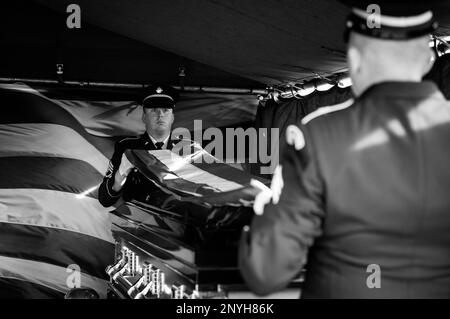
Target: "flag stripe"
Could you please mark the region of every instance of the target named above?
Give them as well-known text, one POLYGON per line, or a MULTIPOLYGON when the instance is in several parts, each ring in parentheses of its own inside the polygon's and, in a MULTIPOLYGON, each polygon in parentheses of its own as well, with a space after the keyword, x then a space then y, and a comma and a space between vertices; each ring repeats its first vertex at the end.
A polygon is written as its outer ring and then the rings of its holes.
POLYGON ((0 124, 21 124, 41 123, 56 124, 71 128, 108 158, 111 156, 113 151, 112 146, 115 142, 110 139, 100 138, 96 138, 88 133, 82 125, 78 122, 76 118, 54 101, 44 97, 34 90, 29 88, 26 92, 15 89, 8 85, 6 90, 4 85, 0 85, 0 100, 2 103, 2 115, 0 118, 0 124))
POLYGON ((106 209, 102 207, 96 199, 74 195, 69 193, 55 191, 35 189, 0 189, 0 222, 40 226, 75 232, 81 235, 91 236, 109 242, 114 242, 110 229, 111 223, 110 216, 106 209))
MULTIPOLYGON (((14 278, 19 280, 23 280, 31 282, 65 293, 70 289, 67 284, 67 279, 70 274, 67 270, 67 268, 30 260, 0 256, 0 278, 14 278)), ((85 274, 81 268, 81 286, 91 288, 97 291, 101 298, 106 298, 106 293, 107 281, 91 276, 85 274)))
MULTIPOLYGON (((82 193, 91 188, 100 184, 102 180, 103 176, 96 171, 91 165, 81 160, 55 157, 38 157, 0 157, 0 188, 32 188, 56 190, 78 194, 82 193)), ((91 193, 88 195, 94 197, 96 193, 91 193)))
POLYGON ((93 146, 86 141, 82 136, 72 129, 61 125, 44 123, 30 123, 26 124, 0 124, 0 157, 11 156, 50 156, 68 158, 82 160, 90 164, 102 175, 107 171, 108 159, 93 146))
MULTIPOLYGON (((107 278, 105 271, 106 265, 113 263, 114 249, 113 244, 93 237, 59 229, 38 226, 6 223, 0 223, 0 248, 1 254, 0 259, 5 256, 24 259, 28 259, 59 266, 66 268, 69 264, 75 264, 79 265, 82 271, 93 276, 105 279, 107 278)), ((0 269, 4 266, 0 262, 0 269)))
MULTIPOLYGON (((199 168, 193 164, 186 165, 186 158, 182 158, 175 154, 165 150, 155 151, 149 151, 135 150, 126 154, 130 161, 143 172, 150 170, 152 174, 148 174, 148 178, 156 179, 151 175, 155 175, 159 181, 163 190, 168 189, 173 191, 177 191, 177 195, 184 192, 185 196, 177 198, 182 201, 186 200, 201 205, 207 204, 220 205, 242 205, 239 196, 241 195, 248 199, 250 192, 245 188, 249 185, 250 177, 244 185, 240 185, 231 181, 225 180, 199 168), (226 191, 220 190, 217 186, 217 181, 219 182, 219 187, 225 184, 230 190, 226 191), (169 168, 161 157, 165 155, 170 166, 172 165, 170 161, 173 161, 173 166, 169 168), (206 176, 215 176, 210 180, 200 179, 206 176), (184 167, 184 176, 180 173, 180 167, 184 167), (183 179, 187 176, 191 180, 183 179), (201 178, 196 179, 197 176, 201 178)), ((223 165, 225 169, 229 168, 229 165, 217 162, 218 166, 223 165)), ((241 172, 242 176, 246 174, 241 172)))
POLYGON ((173 152, 184 159, 184 161, 202 170, 221 178, 238 184, 246 184, 252 176, 248 173, 238 169, 224 162, 219 158, 217 158, 209 153, 201 147, 201 145, 194 141, 186 139, 183 139, 181 142, 177 143, 173 150, 173 152))
POLYGON ((199 163, 193 162, 192 165, 199 169, 200 169, 219 177, 223 179, 229 180, 241 185, 248 184, 251 177, 247 172, 238 169, 228 164, 220 162, 215 162, 211 163, 203 162, 199 163))
MULTIPOLYGON (((220 192, 221 191, 228 191, 241 188, 243 186, 234 182, 234 181, 222 178, 214 174, 199 168, 190 163, 184 158, 170 151, 150 151, 150 153, 154 154, 160 162, 162 162, 168 169, 179 177, 185 180, 199 184, 205 184, 220 192)), ((163 179, 169 179, 168 175, 163 179)))
POLYGON ((2 103, 2 115, 0 119, 0 209, 0 277, 12 284, 18 285, 17 289, 25 287, 24 297, 34 297, 40 291, 29 287, 66 292, 69 288, 66 282, 68 276, 66 266, 76 264, 82 269, 82 285, 94 288, 101 296, 105 296, 106 280, 105 267, 114 261, 114 241, 111 231, 111 221, 107 210, 100 205, 96 199, 96 189, 108 167, 108 160, 113 150, 113 140, 93 138, 74 117, 55 102, 29 88, 24 91, 10 88, 0 90, 0 99, 2 103))
POLYGON ((150 179, 159 181, 158 185, 164 192, 173 194, 175 190, 177 195, 183 194, 187 196, 192 196, 207 195, 218 192, 218 190, 211 187, 207 184, 196 183, 196 182, 187 180, 176 175, 164 163, 160 161, 160 153, 165 153, 170 157, 170 151, 152 151, 134 150, 126 154, 129 161, 141 171, 145 175, 150 179), (147 173, 151 171, 151 175, 147 173))

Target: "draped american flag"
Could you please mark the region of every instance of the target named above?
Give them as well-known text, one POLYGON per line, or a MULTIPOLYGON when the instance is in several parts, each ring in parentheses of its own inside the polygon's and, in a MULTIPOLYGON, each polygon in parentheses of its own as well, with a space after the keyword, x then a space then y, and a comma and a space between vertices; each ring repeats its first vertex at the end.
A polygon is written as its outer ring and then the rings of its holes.
POLYGON ((105 267, 113 261, 114 243, 110 228, 111 221, 107 210, 98 203, 95 192, 85 192, 99 184, 108 165, 108 159, 101 151, 92 138, 72 115, 53 101, 26 86, 20 85, 3 85, 0 89, 0 100, 2 112, 0 119, 0 295, 15 297, 36 298, 61 297, 69 290, 67 266, 76 264, 80 267, 81 273, 80 284, 95 289, 103 298, 106 293, 106 282, 105 267))

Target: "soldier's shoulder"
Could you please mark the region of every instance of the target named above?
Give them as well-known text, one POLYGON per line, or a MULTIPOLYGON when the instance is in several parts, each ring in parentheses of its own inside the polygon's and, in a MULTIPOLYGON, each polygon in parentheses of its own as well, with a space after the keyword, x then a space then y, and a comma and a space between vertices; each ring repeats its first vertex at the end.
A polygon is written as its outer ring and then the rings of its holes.
POLYGON ((349 99, 342 103, 328 106, 322 107, 304 117, 301 121, 299 128, 306 140, 313 140, 322 145, 329 145, 335 143, 340 143, 352 131, 353 127, 352 122, 357 114, 354 112, 357 107, 355 100, 349 99))

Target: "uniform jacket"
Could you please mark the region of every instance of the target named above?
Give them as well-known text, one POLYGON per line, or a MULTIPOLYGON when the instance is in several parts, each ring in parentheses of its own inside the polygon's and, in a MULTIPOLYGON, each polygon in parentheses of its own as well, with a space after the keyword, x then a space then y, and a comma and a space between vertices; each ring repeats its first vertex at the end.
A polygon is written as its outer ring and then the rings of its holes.
MULTIPOLYGON (((146 186, 142 185, 140 186, 135 184, 143 183, 144 178, 139 178, 140 173, 136 170, 131 171, 127 178, 127 180, 120 192, 115 192, 112 188, 114 181, 115 175, 120 166, 124 152, 129 149, 146 150, 155 150, 157 149, 146 132, 142 135, 133 137, 127 137, 116 142, 113 155, 110 161, 108 170, 99 188, 99 192, 98 197, 99 201, 104 207, 108 207, 116 203, 123 194, 127 194, 129 196, 138 197, 138 193, 143 192, 146 186)), ((171 150, 175 144, 179 142, 179 140, 172 140, 170 137, 167 143, 167 149, 171 150)))
POLYGON ((254 217, 249 231, 244 232, 240 243, 239 260, 242 273, 248 284, 255 292, 263 294, 282 289, 306 266, 306 278, 302 291, 302 297, 319 298, 450 298, 450 104, 433 83, 386 82, 370 87, 350 107, 340 106, 326 108, 306 117, 296 126, 288 127, 286 144, 280 160, 281 174, 275 174, 272 190, 281 192, 278 202, 266 205, 262 215, 254 217))

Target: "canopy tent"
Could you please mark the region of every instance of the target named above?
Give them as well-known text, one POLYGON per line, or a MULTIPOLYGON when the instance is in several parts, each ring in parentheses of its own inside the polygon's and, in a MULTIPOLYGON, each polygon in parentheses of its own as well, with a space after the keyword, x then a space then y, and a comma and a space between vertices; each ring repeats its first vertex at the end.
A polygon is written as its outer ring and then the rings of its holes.
POLYGON ((141 84, 159 81, 175 84, 179 83, 179 68, 182 64, 186 69, 186 84, 233 87, 263 87, 254 81, 244 79, 158 48, 126 37, 89 24, 84 19, 84 7, 82 13, 82 28, 70 30, 66 25, 65 5, 63 13, 59 13, 44 6, 36 3, 24 0, 10 2, 1 2, 0 11, 6 13, 0 21, 2 36, 3 58, 0 62, 0 77, 43 79, 57 79, 56 72, 56 63, 64 64, 63 81, 73 80, 91 82, 137 83, 141 84))
MULTIPOLYGON (((131 2, 114 0, 76 1, 81 10, 81 29, 68 29, 66 25, 66 7, 74 1, 64 0, 35 0, 31 2, 20 0, 1 4, 1 11, 9 13, 2 18, 2 41, 5 46, 5 58, 1 61, 0 76, 55 78, 55 63, 64 63, 64 78, 93 81, 144 83, 160 80, 176 84, 183 78, 186 85, 257 88, 284 83, 295 82, 346 70, 345 45, 342 35, 348 10, 344 5, 334 0, 232 1, 195 0, 191 1, 136 0, 131 2), (185 69, 185 76, 180 78, 180 67, 185 69)), ((450 3, 443 3, 436 12, 441 25, 437 35, 450 35, 450 3)))

